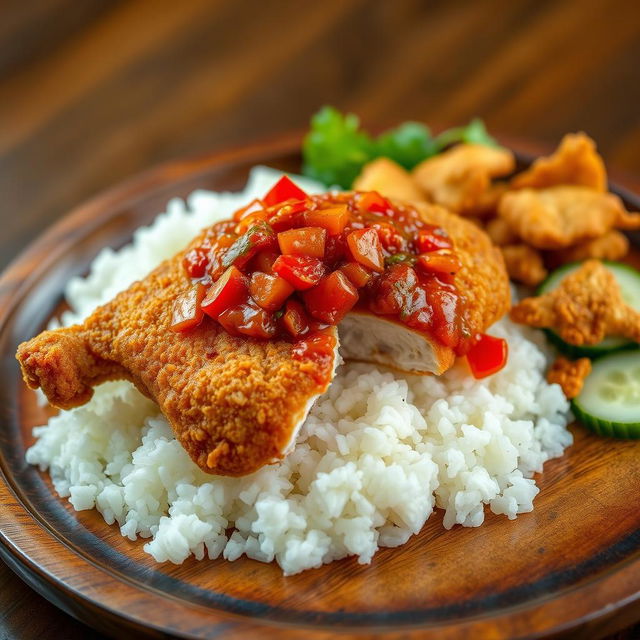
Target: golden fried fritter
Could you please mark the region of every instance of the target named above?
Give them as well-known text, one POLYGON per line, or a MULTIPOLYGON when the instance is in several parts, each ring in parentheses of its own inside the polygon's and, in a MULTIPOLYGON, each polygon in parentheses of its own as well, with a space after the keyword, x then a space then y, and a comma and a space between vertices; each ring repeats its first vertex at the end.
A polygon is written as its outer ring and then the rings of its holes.
POLYGON ((610 230, 602 236, 579 244, 562 249, 545 252, 545 262, 549 267, 554 268, 567 263, 586 260, 591 258, 603 260, 609 260, 616 261, 626 256, 629 250, 629 239, 622 233, 615 230, 610 230))
POLYGON ((507 223, 513 232, 527 244, 539 249, 561 249, 583 241, 601 236, 612 228, 631 229, 640 228, 640 214, 627 212, 619 198, 612 194, 599 192, 585 187, 569 186, 558 186, 540 190, 528 189, 507 192, 502 198, 499 207, 499 214, 507 223))
POLYGON ((410 203, 427 201, 426 196, 418 186, 409 172, 392 160, 382 157, 365 165, 353 184, 353 189, 357 191, 376 191, 386 197, 410 203))
POLYGON ((510 316, 514 322, 540 328, 552 328, 567 343, 579 346, 597 344, 607 336, 619 336, 640 342, 640 314, 623 301, 620 288, 613 274, 597 260, 588 260, 579 269, 565 277, 557 288, 541 296, 526 298, 511 309, 510 316))
POLYGON ((547 373, 547 381, 551 384, 555 383, 560 385, 565 396, 570 399, 577 397, 580 393, 583 387, 585 379, 591 373, 591 361, 587 358, 581 358, 573 362, 561 356, 559 356, 547 373))
POLYGON ((548 273, 544 265, 541 254, 536 250, 524 244, 501 246, 502 253, 509 276, 513 280, 532 287, 538 285, 547 277, 548 273))
POLYGON ((561 185, 571 185, 588 187, 601 192, 606 191, 607 183, 607 178, 605 166, 601 156, 597 153, 594 141, 583 132, 565 135, 555 152, 550 157, 541 157, 534 161, 530 168, 515 176, 511 182, 513 188, 543 188, 561 185))
POLYGON ((473 215, 487 206, 485 198, 493 197, 487 195, 491 185, 491 178, 505 176, 512 172, 515 166, 514 157, 510 150, 476 144, 460 144, 448 150, 424 161, 414 168, 413 175, 417 183, 426 194, 430 201, 462 215, 473 215))
POLYGON ((519 237, 512 230, 508 223, 503 218, 499 217, 488 221, 485 226, 485 230, 495 245, 500 246, 505 246, 519 243, 519 237))

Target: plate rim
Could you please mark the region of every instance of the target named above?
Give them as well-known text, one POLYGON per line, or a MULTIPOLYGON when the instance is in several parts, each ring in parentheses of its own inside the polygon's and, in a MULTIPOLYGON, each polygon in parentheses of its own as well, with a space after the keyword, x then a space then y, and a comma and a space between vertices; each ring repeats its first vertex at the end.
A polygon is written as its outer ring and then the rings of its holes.
MULTIPOLYGON (((277 155, 299 153, 301 134, 294 133, 266 139, 253 145, 237 145, 226 150, 197 154, 163 163, 139 173, 99 193, 73 209, 35 238, 5 269, 0 276, 0 296, 16 302, 22 301, 31 283, 38 280, 44 269, 58 261, 62 250, 48 252, 45 260, 38 260, 36 269, 32 269, 34 256, 41 256, 44 248, 50 249, 52 240, 64 236, 80 222, 85 232, 104 223, 110 217, 109 210, 137 191, 141 197, 151 189, 169 185, 182 178, 205 174, 216 168, 260 158, 264 161, 277 155), (90 213, 101 210, 102 214, 91 219, 90 213)), ((69 614, 91 624, 98 624, 96 618, 85 613, 99 610, 116 626, 124 622, 127 628, 146 633, 170 633, 189 638, 203 637, 192 635, 175 626, 159 625, 123 609, 121 598, 115 608, 103 599, 99 601, 75 582, 59 578, 55 573, 56 562, 29 547, 29 535, 25 536, 22 529, 35 527, 58 545, 66 546, 55 534, 40 522, 16 492, 11 478, 6 476, 3 457, 0 470, 0 555, 10 568, 39 593, 69 614), (13 512, 12 506, 17 505, 29 519, 25 522, 13 512)), ((631 558, 610 575, 564 591, 552 601, 557 602, 594 591, 610 594, 623 589, 615 603, 603 596, 601 607, 588 614, 540 629, 532 637, 543 637, 614 617, 617 612, 624 612, 640 600, 640 558, 631 558)), ((474 616, 452 624, 436 622, 418 627, 406 626, 384 630, 375 627, 376 632, 390 638, 399 633, 406 638, 421 637, 436 632, 439 637, 463 631, 478 632, 502 620, 513 620, 544 605, 546 601, 532 600, 491 618, 474 616)), ((221 637, 229 624, 242 627, 243 632, 262 632, 275 629, 285 638, 301 626, 261 619, 257 621, 245 615, 192 604, 189 608, 196 615, 204 619, 212 632, 218 633, 212 623, 220 625, 221 637)), ((97 578, 107 576, 112 582, 116 579, 68 548, 60 552, 78 562, 78 558, 87 565, 86 569, 97 578)), ((640 198, 631 191, 611 183, 610 188, 640 208, 640 198)), ((13 305, 2 305, 0 309, 0 335, 14 311, 13 305)), ((344 637, 360 638, 371 632, 371 628, 346 628, 344 637)), ((305 630, 309 638, 324 638, 331 629, 315 627, 305 630)), ((148 596, 151 591, 127 583, 126 588, 148 596)), ((176 616, 184 611, 185 603, 180 601, 177 612, 167 612, 176 616)), ((517 145, 512 142, 507 145, 515 149, 526 148, 525 144, 517 145)), ((526 151, 518 153, 520 159, 530 157, 526 151)), ((166 594, 160 594, 167 607, 166 594)), ((122 582, 117 582, 118 590, 123 588, 122 582)))

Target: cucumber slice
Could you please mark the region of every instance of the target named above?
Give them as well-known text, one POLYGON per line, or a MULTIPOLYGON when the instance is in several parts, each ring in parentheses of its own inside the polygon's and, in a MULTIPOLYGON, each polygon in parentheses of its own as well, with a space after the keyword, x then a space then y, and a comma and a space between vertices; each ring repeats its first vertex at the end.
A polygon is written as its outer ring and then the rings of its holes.
MULTIPOLYGON (((548 339, 562 352, 573 358, 586 357, 595 358, 611 352, 638 348, 638 344, 624 338, 609 336, 599 343, 594 345, 575 346, 566 342, 555 332, 551 329, 544 329, 548 339)), ((625 302, 636 310, 640 311, 640 272, 628 265, 610 261, 603 261, 603 263, 613 274, 621 288, 622 296, 625 302)), ((572 263, 563 266, 556 270, 542 283, 537 291, 537 295, 542 295, 556 288, 565 277, 579 268, 582 263, 572 263)))
POLYGON ((572 409, 577 419, 587 427, 600 435, 621 438, 640 438, 640 350, 618 353, 613 353, 596 360, 579 396, 572 401, 572 409))

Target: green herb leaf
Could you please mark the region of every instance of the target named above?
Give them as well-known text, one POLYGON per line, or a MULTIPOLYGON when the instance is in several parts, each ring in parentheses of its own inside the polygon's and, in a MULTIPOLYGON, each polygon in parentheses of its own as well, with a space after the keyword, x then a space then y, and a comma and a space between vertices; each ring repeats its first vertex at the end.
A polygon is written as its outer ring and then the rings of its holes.
POLYGON ((435 143, 438 151, 440 151, 444 148, 453 144, 460 143, 464 143, 481 144, 489 146, 499 146, 496 140, 488 134, 483 121, 478 118, 474 118, 467 126, 455 127, 447 130, 438 135, 435 139, 435 143))
POLYGON ((405 253, 397 253, 392 255, 385 258, 385 265, 388 266, 395 264, 407 263, 413 265, 416 261, 416 257, 405 253))
POLYGON ((390 158, 408 170, 411 169, 423 160, 437 153, 438 148, 431 135, 429 128, 422 124, 414 122, 407 122, 382 134, 376 140, 377 146, 376 155, 390 158))

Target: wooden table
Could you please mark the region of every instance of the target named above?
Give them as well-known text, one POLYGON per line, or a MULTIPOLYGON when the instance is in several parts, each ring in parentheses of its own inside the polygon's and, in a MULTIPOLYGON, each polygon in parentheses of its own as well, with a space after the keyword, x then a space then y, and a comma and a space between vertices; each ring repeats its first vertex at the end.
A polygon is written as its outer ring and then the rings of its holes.
MULTIPOLYGON (((592 135, 617 175, 640 176, 640 9, 629 0, 497 0, 472 2, 403 0, 325 0, 317 2, 226 0, 82 0, 5 0, 1 4, 0 43, 0 266, 4 266, 40 231, 82 200, 142 169, 177 156, 240 143, 306 126, 310 114, 326 102, 358 113, 367 124, 413 119, 442 124, 458 124, 480 114, 493 132, 552 144, 566 131, 583 129, 592 135)), ((0 638, 85 638, 92 632, 34 593, 0 564, 0 638)), ((629 640, 640 636, 639 625, 615 636, 629 640)))

